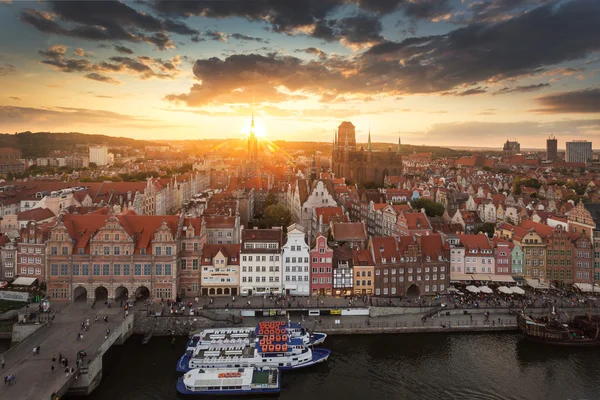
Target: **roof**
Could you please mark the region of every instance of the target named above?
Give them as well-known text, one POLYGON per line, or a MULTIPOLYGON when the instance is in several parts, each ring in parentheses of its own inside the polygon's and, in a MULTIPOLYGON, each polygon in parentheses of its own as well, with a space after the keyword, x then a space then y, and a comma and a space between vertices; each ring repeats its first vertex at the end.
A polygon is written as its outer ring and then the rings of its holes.
POLYGON ((228 260, 228 265, 239 265, 240 244, 205 244, 203 250, 202 265, 208 265, 212 264, 212 260, 219 252, 225 256, 228 260), (211 258, 211 261, 206 261, 205 258, 211 258), (235 261, 231 260, 235 257, 235 261))
POLYGON ((461 244, 465 246, 466 250, 491 250, 492 246, 488 237, 484 234, 463 234, 459 236, 461 244))
POLYGON ((281 245, 282 241, 283 233, 282 229, 244 229, 242 232, 242 242, 252 241, 253 242, 260 242, 262 241, 267 242, 278 241, 281 245))
POLYGON ((53 212, 46 208, 35 208, 30 210, 17 213, 17 220, 21 221, 25 220, 30 221, 41 221, 53 218, 55 216, 53 212))
POLYGON ((339 128, 343 128, 354 127, 354 126, 351 122, 347 121, 342 122, 339 126, 339 128))
POLYGON ((408 229, 431 229, 431 226, 427 218, 423 213, 419 212, 420 213, 404 213, 404 217, 406 218, 408 229))
POLYGON ((330 220, 335 217, 343 217, 344 215, 343 211, 341 207, 315 207, 315 213, 318 220, 322 216, 324 224, 329 224, 330 220))
POLYGON ((30 286, 37 281, 37 278, 25 277, 17 277, 12 283, 12 285, 23 286, 30 286))
POLYGON ((360 222, 334 222, 332 228, 332 235, 335 241, 346 241, 367 240, 367 235, 364 223, 360 222))
POLYGON ((382 264, 384 259, 386 259, 386 262, 391 262, 391 259, 394 258, 399 262, 400 258, 400 254, 397 248, 397 242, 395 238, 391 237, 372 237, 372 247, 373 257, 376 264, 382 264))
POLYGON ((211 215, 209 216, 205 216, 206 226, 207 229, 212 229, 227 228, 231 229, 235 228, 236 217, 230 216, 221 216, 211 215))

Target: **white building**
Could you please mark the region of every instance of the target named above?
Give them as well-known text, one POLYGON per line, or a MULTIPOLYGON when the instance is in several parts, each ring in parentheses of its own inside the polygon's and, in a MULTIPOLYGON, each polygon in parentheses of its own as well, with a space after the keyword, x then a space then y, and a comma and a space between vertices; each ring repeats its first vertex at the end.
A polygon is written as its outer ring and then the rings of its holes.
POLYGON ((283 289, 286 294, 293 295, 308 296, 310 293, 310 278, 309 267, 310 248, 306 242, 304 229, 299 225, 293 224, 287 229, 287 241, 283 247, 282 260, 283 258, 283 271, 282 275, 283 283, 283 289))
POLYGON ((108 148, 105 146, 89 146, 89 163, 94 163, 98 166, 104 166, 109 163, 108 156, 108 148))
POLYGON ((578 141, 566 142, 566 162, 571 163, 584 163, 592 159, 592 142, 584 141, 578 141))
POLYGON ((271 293, 281 293, 282 289, 282 281, 281 277, 282 263, 281 251, 283 238, 283 232, 281 227, 274 227, 271 229, 243 229, 241 234, 242 244, 240 251, 240 293, 242 296, 261 295, 267 295, 271 293))

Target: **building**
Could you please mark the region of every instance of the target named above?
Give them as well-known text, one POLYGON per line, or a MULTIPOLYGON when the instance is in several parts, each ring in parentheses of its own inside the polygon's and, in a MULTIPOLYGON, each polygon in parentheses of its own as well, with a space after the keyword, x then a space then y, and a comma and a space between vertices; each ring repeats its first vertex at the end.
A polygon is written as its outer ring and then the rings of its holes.
POLYGON ((20 229, 20 235, 17 244, 17 267, 18 276, 23 277, 36 278, 40 283, 46 280, 45 274, 46 242, 49 236, 49 226, 41 224, 31 221, 20 229))
POLYGON ((108 147, 104 146, 89 146, 89 163, 94 163, 98 166, 105 166, 109 163, 108 160, 108 147))
POLYGON ((240 244, 208 244, 204 246, 202 257, 201 291, 203 296, 237 296, 239 292, 240 248, 240 244))
POLYGON ((366 295, 371 297, 375 292, 374 276, 375 272, 374 262, 370 250, 363 250, 353 249, 354 265, 354 295, 362 296, 366 295))
POLYGON ((362 149, 357 149, 356 142, 355 126, 350 122, 346 121, 341 123, 338 128, 334 142, 332 154, 332 166, 335 177, 343 177, 354 183, 374 183, 378 185, 383 185, 384 178, 389 175, 397 176, 402 174, 403 166, 402 166, 401 143, 399 138, 397 150, 393 152, 390 147, 387 152, 373 152, 371 142, 371 135, 369 131, 367 150, 362 149))
POLYGON ((47 243, 46 262, 46 274, 47 292, 54 301, 84 301, 91 299, 97 302, 120 300, 151 298, 155 300, 166 299, 174 300, 179 293, 178 265, 182 265, 180 251, 185 236, 186 248, 186 258, 200 258, 202 249, 201 245, 205 240, 200 219, 180 216, 164 216, 116 215, 110 211, 106 213, 94 213, 82 215, 68 214, 62 215, 51 229, 47 243), (194 226, 193 234, 188 227, 184 236, 183 227, 194 226), (197 242, 199 246, 194 246, 192 242, 197 242))
POLYGON ((592 143, 584 140, 577 140, 579 141, 566 142, 566 152, 565 161, 568 163, 585 163, 592 160, 592 143))
POLYGON ((207 244, 239 244, 240 218, 238 215, 234 216, 211 216, 205 216, 207 232, 207 244))
POLYGON ((8 159, 0 159, 0 174, 17 173, 21 173, 25 171, 25 164, 18 160, 14 159, 6 158, 8 159))
POLYGON ((351 296, 353 293, 353 269, 354 259, 351 247, 344 246, 340 247, 333 248, 333 260, 332 264, 333 270, 333 283, 332 290, 334 296, 351 296))
POLYGON ((287 240, 282 249, 283 266, 282 273, 283 284, 282 287, 285 294, 295 296, 308 296, 310 293, 310 248, 306 242, 306 235, 302 227, 293 223, 292 225, 287 228, 287 240))
POLYGON ((21 158, 21 151, 18 149, 7 147, 0 147, 0 160, 9 160, 7 159, 17 160, 21 158))
POLYGON ((504 143, 503 150, 505 155, 515 155, 519 153, 520 153, 520 143, 515 140, 511 140, 507 139, 508 140, 504 143))
POLYGON ((317 233, 314 243, 314 247, 310 252, 310 267, 311 271, 310 278, 310 293, 314 296, 331 296, 333 287, 333 278, 332 267, 333 251, 327 244, 327 237, 320 233, 317 233))
POLYGON ((283 232, 281 227, 274 227, 271 229, 243 229, 241 235, 242 245, 240 251, 241 260, 240 265, 241 269, 240 274, 240 294, 244 296, 259 295, 267 295, 271 293, 281 293, 282 289, 281 273, 282 265, 282 259, 281 252, 283 237, 283 232))
POLYGON ((558 157, 558 148, 556 136, 552 135, 547 139, 546 152, 546 160, 551 161, 555 161, 558 157))

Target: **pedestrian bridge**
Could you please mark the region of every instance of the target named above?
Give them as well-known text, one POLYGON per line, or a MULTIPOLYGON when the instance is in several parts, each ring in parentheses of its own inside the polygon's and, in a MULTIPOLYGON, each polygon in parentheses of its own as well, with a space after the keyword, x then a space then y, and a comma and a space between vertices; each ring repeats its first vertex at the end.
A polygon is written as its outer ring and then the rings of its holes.
POLYGON ((65 394, 87 395, 99 385, 102 377, 102 357, 111 346, 122 344, 133 332, 134 316, 132 312, 125 319, 122 308, 106 308, 91 309, 90 305, 74 303, 64 307, 56 316, 54 321, 43 324, 33 333, 3 354, 6 364, 5 368, 2 372, 3 377, 11 373, 17 379, 13 385, 0 385, 0 398, 13 400, 50 399, 51 394, 55 393, 61 397, 65 394), (53 355, 58 359, 60 353, 68 359, 68 367, 74 369, 74 373, 67 375, 57 359, 54 370, 51 369, 53 355), (83 333, 84 337, 82 341, 77 340, 77 334, 81 332, 81 323, 90 319, 90 329, 83 333), (80 368, 76 367, 77 352, 83 350, 88 354, 80 368), (40 355, 34 355, 32 349, 40 345, 40 355), (104 316, 108 316, 108 322, 103 321, 104 316), (98 315, 98 322, 94 321, 98 315), (110 332, 107 336, 107 328, 110 332))

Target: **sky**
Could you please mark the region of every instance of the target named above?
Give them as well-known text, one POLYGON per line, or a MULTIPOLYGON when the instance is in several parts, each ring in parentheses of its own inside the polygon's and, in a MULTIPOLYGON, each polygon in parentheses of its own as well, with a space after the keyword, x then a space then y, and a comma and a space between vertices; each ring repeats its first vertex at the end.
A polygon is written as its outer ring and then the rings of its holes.
POLYGON ((94 133, 143 139, 187 140, 244 136, 253 111, 258 125, 271 140, 331 141, 337 126, 347 119, 356 126, 358 141, 365 142, 370 129, 373 142, 396 142, 400 135, 403 143, 420 145, 501 147, 506 138, 516 138, 524 148, 543 148, 550 133, 558 137, 560 149, 570 140, 588 140, 600 149, 600 0, 547 1, 543 0, 255 0, 171 1, 164 0, 110 1, 36 1, 0 0, 0 132, 42 131, 94 133))

